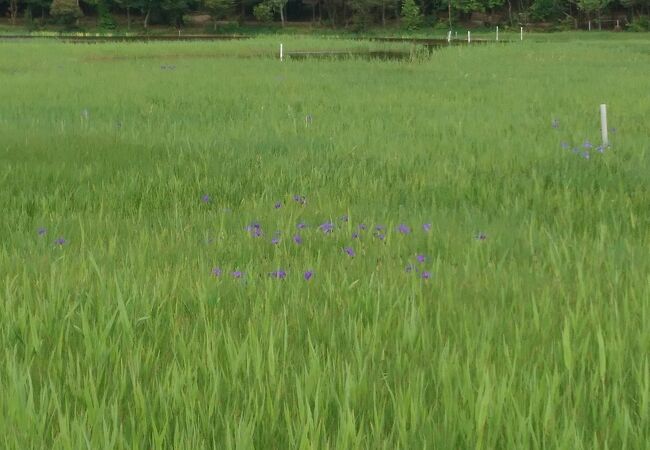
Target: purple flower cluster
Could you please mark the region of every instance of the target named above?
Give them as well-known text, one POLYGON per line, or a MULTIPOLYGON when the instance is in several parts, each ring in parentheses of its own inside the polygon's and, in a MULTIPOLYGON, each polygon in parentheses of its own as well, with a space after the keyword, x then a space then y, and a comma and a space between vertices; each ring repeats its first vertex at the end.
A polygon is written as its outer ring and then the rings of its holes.
POLYGON ((334 224, 330 222, 325 222, 319 226, 319 228, 323 233, 328 234, 332 233, 332 232, 334 229, 334 224))
MULTIPOLYGON (((431 273, 425 270, 419 268, 426 263, 427 257, 423 254, 415 254, 415 260, 420 266, 413 264, 409 264, 406 268, 406 272, 414 272, 424 279, 430 279, 431 273)), ((264 235, 262 227, 259 222, 254 222, 244 228, 253 237, 259 237, 264 235)), ((338 229, 333 221, 327 221, 317 226, 318 230, 324 234, 332 234, 338 229)), ((374 237, 383 241, 386 237, 386 227, 381 224, 377 224, 372 228, 374 237)), ((365 223, 359 223, 351 236, 352 239, 361 239, 364 233, 370 229, 365 223)), ((408 235, 412 233, 412 229, 408 224, 401 223, 395 228, 399 234, 408 235)), ((268 273, 271 278, 285 279, 289 274, 283 269, 279 269, 268 273)), ((344 254, 351 258, 357 257, 357 251, 351 246, 347 246, 342 248, 344 254)), ((302 245, 304 240, 301 234, 297 233, 292 236, 292 241, 297 245, 302 245)), ((281 242, 280 231, 276 231, 271 240, 272 244, 277 245, 281 242)), ((304 280, 310 280, 314 274, 314 270, 308 270, 303 273, 304 280)), ((306 201, 304 196, 296 195, 292 198, 303 206, 306 201)), ((426 234, 432 230, 432 223, 423 223, 422 229, 426 234)), ((215 277, 219 277, 223 274, 220 268, 216 267, 211 271, 215 277)), ((296 224, 297 230, 304 230, 308 227, 305 222, 300 222, 296 224)), ((245 275, 242 272, 236 271, 231 273, 232 277, 237 278, 241 278, 245 275)), ((344 223, 349 222, 349 215, 343 215, 339 217, 339 221, 344 223)), ((281 208, 281 201, 275 204, 276 209, 281 208)))
MULTIPOLYGON (((424 270, 420 271, 417 265, 413 264, 414 263, 409 263, 405 268, 405 273, 414 273, 418 274, 420 278, 425 279, 431 279, 431 272, 424 270)), ((417 254, 416 259, 417 263, 421 265, 426 262, 426 256, 422 254, 417 254)))
MULTIPOLYGON (((285 279, 289 273, 283 269, 280 269, 273 271, 268 274, 271 278, 281 279, 285 279)), ((231 277, 235 279, 241 279, 245 277, 245 273, 239 270, 235 270, 230 273, 231 277)), ((214 267, 211 271, 211 273, 214 277, 219 278, 223 275, 223 270, 219 267, 214 267)), ((315 272, 311 269, 304 271, 303 277, 306 282, 313 278, 315 272)))

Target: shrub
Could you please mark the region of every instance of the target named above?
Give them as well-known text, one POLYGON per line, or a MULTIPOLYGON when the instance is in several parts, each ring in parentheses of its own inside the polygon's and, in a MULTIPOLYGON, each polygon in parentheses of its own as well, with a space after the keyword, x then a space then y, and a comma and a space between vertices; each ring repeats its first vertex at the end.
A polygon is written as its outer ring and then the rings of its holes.
POLYGON ((74 26, 77 22, 79 18, 84 15, 75 0, 53 0, 50 9, 50 14, 54 18, 68 27, 74 26))
POLYGON ((403 0, 401 12, 402 21, 402 25, 409 30, 416 30, 421 26, 422 22, 422 16, 419 8, 416 4, 414 0, 403 0))
POLYGON ((273 8, 270 4, 266 2, 262 2, 254 7, 253 12, 254 17, 260 22, 267 23, 272 21, 273 17, 273 8))
POLYGON ((629 23, 626 27, 628 31, 641 32, 646 31, 650 31, 650 16, 638 16, 633 19, 631 23, 629 23))

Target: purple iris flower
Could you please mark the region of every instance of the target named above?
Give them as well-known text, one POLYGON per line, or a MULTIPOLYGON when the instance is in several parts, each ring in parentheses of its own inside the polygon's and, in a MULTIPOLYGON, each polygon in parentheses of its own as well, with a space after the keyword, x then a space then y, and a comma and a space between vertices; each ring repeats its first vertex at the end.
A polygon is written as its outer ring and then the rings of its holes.
POLYGON ((425 232, 429 232, 431 230, 432 226, 432 224, 430 223, 426 223, 424 224, 423 225, 423 229, 425 232))
POLYGON ((364 224, 362 223, 358 225, 358 229, 362 231, 366 230, 367 228, 368 227, 364 224))
POLYGON ((481 232, 479 232, 475 237, 476 241, 477 240, 483 241, 487 239, 487 235, 485 233, 481 232))
POLYGON ((385 230, 385 227, 382 225, 378 225, 374 227, 376 231, 381 231, 385 230))
POLYGON ((398 228, 398 231, 403 234, 409 234, 411 231, 410 227, 404 224, 400 224, 398 228))
POLYGON ((327 234, 332 232, 334 228, 334 224, 333 224, 330 222, 325 222, 319 226, 322 232, 327 234))
POLYGON ((252 237, 261 237, 263 234, 261 227, 262 226, 258 223, 255 222, 245 227, 245 230, 249 232, 252 237))
POLYGON ((293 197, 294 201, 295 201, 300 204, 303 205, 306 203, 306 199, 304 196, 295 194, 293 197))
POLYGON ((351 236, 353 238, 351 239, 355 239, 359 238, 359 233, 355 232, 353 232, 351 236))
POLYGON ((343 222, 348 222, 349 219, 347 215, 344 215, 340 217, 340 220, 343 222))
POLYGON ((602 145, 600 145, 595 149, 600 153, 604 153, 605 149, 602 145))
POLYGON ((287 274, 284 270, 280 269, 279 270, 272 272, 269 275, 274 278, 283 279, 285 278, 287 274))
POLYGON ((243 277, 244 273, 240 271, 233 271, 231 274, 233 277, 238 279, 243 277))
POLYGON ((557 119, 553 119, 552 124, 552 128, 556 129, 559 128, 559 120, 557 119))
POLYGON ((202 202, 207 203, 209 203, 211 199, 209 195, 207 194, 206 194, 201 197, 202 202))
POLYGON ((375 237, 381 240, 384 240, 385 238, 385 234, 381 233, 377 233, 376 232, 375 237))
POLYGON ((222 272, 222 270, 218 267, 214 267, 212 270, 212 275, 216 277, 217 277, 221 276, 222 272))
POLYGON ((571 146, 566 142, 561 142, 561 146, 563 149, 567 149, 571 146))
POLYGON ((590 159, 590 155, 588 151, 586 151, 582 153, 582 157, 588 160, 590 159))
POLYGON ((274 208, 277 209, 281 208, 282 207, 282 203, 278 201, 278 202, 275 203, 274 208))
POLYGON ((426 259, 425 255, 418 254, 416 257, 417 261, 420 263, 424 263, 426 259))
POLYGON ((272 244, 275 245, 279 244, 280 240, 281 239, 277 237, 273 237, 271 241, 272 244))
POLYGON ((304 274, 304 278, 307 282, 308 281, 313 277, 314 273, 312 270, 306 270, 304 274))
POLYGON ((303 229, 307 227, 307 225, 306 224, 301 222, 302 223, 298 223, 297 226, 298 229, 303 229))
POLYGON ((41 236, 45 235, 47 233, 47 229, 43 227, 39 227, 37 230, 38 235, 41 236))
POLYGON ((295 244, 300 245, 303 243, 303 240, 301 236, 297 234, 293 236, 293 240, 295 244))
POLYGON ((344 250, 347 255, 351 257, 355 257, 356 255, 356 254, 353 248, 349 247, 345 247, 344 250))
POLYGON ((592 148, 593 147, 593 143, 592 145, 589 140, 585 140, 585 142, 583 144, 583 148, 588 149, 592 148))
POLYGON ((425 271, 424 270, 421 274, 421 278, 424 279, 430 279, 431 277, 431 272, 425 271))
POLYGON ((61 246, 67 243, 67 240, 62 237, 60 237, 54 241, 54 243, 61 246))

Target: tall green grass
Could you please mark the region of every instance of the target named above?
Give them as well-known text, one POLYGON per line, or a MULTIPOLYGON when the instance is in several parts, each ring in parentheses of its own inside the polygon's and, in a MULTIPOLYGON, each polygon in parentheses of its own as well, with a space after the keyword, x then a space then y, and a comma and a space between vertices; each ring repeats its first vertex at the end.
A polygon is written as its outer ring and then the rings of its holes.
MULTIPOLYGON (((648 39, 603 40, 449 48, 413 62, 286 60, 239 57, 277 51, 276 37, 243 42, 79 45, 0 42, 0 306, 0 447, 9 449, 298 448, 377 449, 450 448, 645 448, 650 438, 650 192, 648 39), (560 146, 563 141, 582 150, 583 140, 599 141, 598 104, 608 103, 612 147, 587 159, 560 146), (300 221, 309 224, 300 247, 291 241, 300 221), (253 238, 243 228, 258 220, 265 237, 253 238), (404 270, 408 263, 432 274, 430 280, 404 270), (337 224, 328 236, 316 227, 327 220, 337 224), (377 224, 386 226, 386 239, 372 237, 377 224), (351 237, 361 222, 369 227, 358 240, 351 237), (283 281, 267 275, 280 268, 289 273, 283 281), (306 206, 292 201, 294 193, 307 196, 306 206), (407 223, 413 231, 405 236, 395 228, 407 223), (237 269, 246 273, 241 280, 229 275, 237 269), (277 229, 280 244, 269 242, 277 229), (343 253, 351 245, 355 258, 343 253), (306 269, 316 274, 305 282, 306 269)), ((363 43, 286 37, 287 49, 348 48, 363 43)))

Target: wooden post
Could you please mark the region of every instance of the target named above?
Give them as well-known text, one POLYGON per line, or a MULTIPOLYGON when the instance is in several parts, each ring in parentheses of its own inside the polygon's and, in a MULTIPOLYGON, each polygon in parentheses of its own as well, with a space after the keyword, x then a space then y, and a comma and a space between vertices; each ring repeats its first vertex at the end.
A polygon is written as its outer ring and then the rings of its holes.
POLYGON ((600 107, 601 127, 601 131, 602 143, 603 147, 607 147, 608 145, 608 136, 607 119, 607 115, 606 104, 601 104, 600 107))

